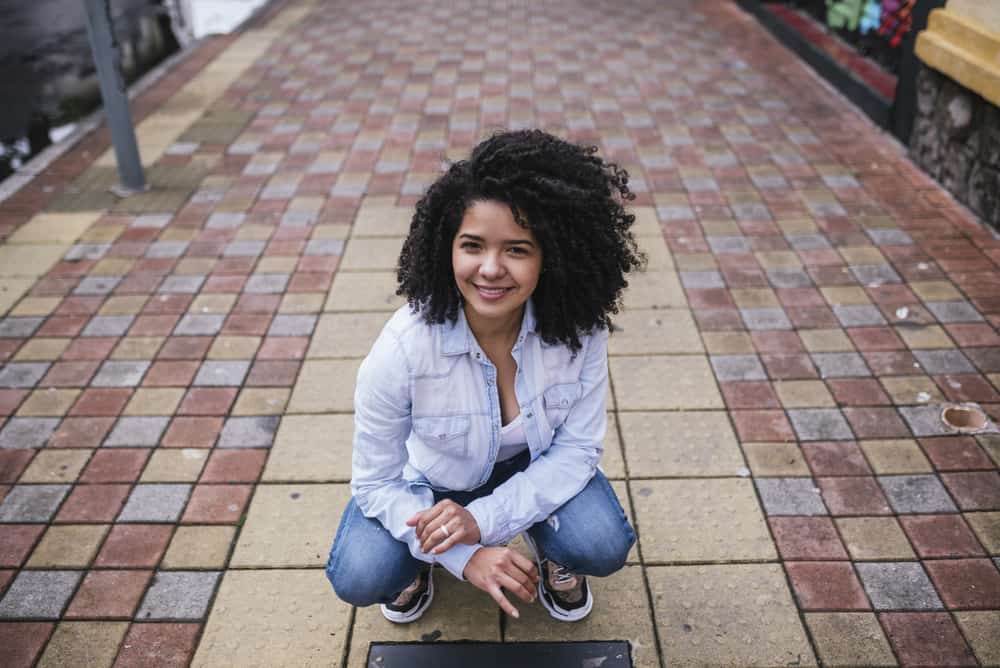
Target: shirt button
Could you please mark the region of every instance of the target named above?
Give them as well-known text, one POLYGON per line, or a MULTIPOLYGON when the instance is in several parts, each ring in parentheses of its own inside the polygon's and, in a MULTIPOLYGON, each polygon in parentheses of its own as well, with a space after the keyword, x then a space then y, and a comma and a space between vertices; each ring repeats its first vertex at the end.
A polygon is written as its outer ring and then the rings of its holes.
POLYGON ((533 413, 529 412, 526 414, 526 418, 530 419, 531 418, 533 417, 533 413))

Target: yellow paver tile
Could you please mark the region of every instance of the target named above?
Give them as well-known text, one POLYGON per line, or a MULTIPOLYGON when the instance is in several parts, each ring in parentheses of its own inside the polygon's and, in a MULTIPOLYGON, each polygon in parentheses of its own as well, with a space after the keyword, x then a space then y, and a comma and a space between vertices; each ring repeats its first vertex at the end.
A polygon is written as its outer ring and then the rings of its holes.
POLYGON ((268 256, 261 259, 255 268, 255 273, 259 274, 280 273, 290 273, 294 271, 298 263, 299 257, 268 256))
POLYGON ((896 519, 892 517, 853 517, 851 518, 836 518, 835 522, 852 559, 860 561, 883 560, 899 561, 917 559, 906 537, 896 519))
POLYGON ((81 390, 48 388, 33 391, 16 412, 19 417, 57 417, 65 415, 81 392, 81 390))
POLYGON ((853 351, 855 347, 842 329, 804 329, 797 331, 805 348, 811 352, 836 352, 853 351))
POLYGON ((901 376, 899 377, 883 377, 879 379, 894 404, 903 405, 921 404, 932 402, 944 401, 944 396, 931 378, 924 376, 901 376))
POLYGON ((709 364, 705 356, 683 355, 685 356, 613 357, 609 359, 610 372, 619 410, 723 409, 724 405, 709 364), (665 384, 664 379, 671 379, 665 384))
POLYGON ((505 640, 512 642, 534 642, 538 641, 561 642, 585 641, 597 638, 628 639, 632 644, 634 665, 638 668, 659 666, 655 646, 652 618, 640 568, 627 566, 620 571, 606 578, 588 578, 588 584, 594 591, 594 609, 588 617, 578 623, 567 624, 554 620, 539 603, 527 605, 517 600, 515 604, 521 612, 520 620, 506 619, 505 640))
POLYGON ((28 467, 21 475, 19 482, 24 483, 59 483, 74 482, 88 461, 93 450, 89 449, 47 449, 39 451, 28 467))
POLYGON ((735 476, 745 465, 728 417, 724 411, 678 411, 674 412, 624 412, 619 414, 623 443, 632 477, 721 476, 735 476))
MULTIPOLYGON (((127 227, 122 224, 109 224, 101 223, 91 227, 80 237, 78 241, 84 243, 109 243, 116 240, 127 227)), ((162 234, 158 240, 165 240, 162 234)), ((186 230, 190 232, 193 230, 186 230)))
POLYGON ((675 266, 668 247, 661 238, 637 239, 638 244, 640 251, 644 253, 647 259, 646 270, 651 271, 675 271, 675 266))
POLYGON ((349 486, 345 484, 302 484, 296 485, 270 484, 258 486, 231 560, 231 567, 308 567, 325 565, 340 518, 351 495, 349 486), (288 532, 289 526, 295 526, 295 532, 288 532))
POLYGON ((940 326, 934 325, 924 325, 926 326, 908 327, 895 326, 894 329, 908 347, 912 349, 922 349, 955 348, 954 344, 948 335, 940 326))
POLYGON ((613 320, 615 328, 608 341, 608 351, 610 355, 690 353, 700 353, 704 351, 695 322, 688 309, 663 309, 661 310, 638 310, 624 311, 616 315, 613 320))
POLYGON ((20 348, 14 358, 17 361, 52 361, 57 360, 71 343, 71 339, 60 337, 37 337, 29 340, 20 348))
POLYGON ((279 415, 283 412, 290 394, 289 388, 244 388, 241 392, 232 411, 232 415, 279 415))
MULTIPOLYGON (((995 434, 985 433, 977 436, 976 440, 990 456, 997 465, 1000 466, 1000 434, 995 434)), ((1000 389, 1000 385, 996 386, 1000 389)))
POLYGON ((302 367, 288 406, 288 413, 315 413, 348 412, 353 410, 353 402, 354 388, 361 359, 349 359, 347 360, 306 360, 302 367))
POLYGON ((646 271, 628 275, 629 287, 625 289, 623 296, 623 304, 626 311, 631 310, 657 308, 687 308, 687 302, 683 289, 676 273, 663 271, 646 271))
POLYGON ((994 610, 990 611, 958 611, 953 613, 962 632, 982 666, 995 666, 1000 665, 1000 636, 997 632, 1000 627, 1000 611, 994 610))
POLYGON ((771 442, 761 442, 759 443, 743 443, 743 449, 753 475, 757 477, 779 477, 810 476, 811 473, 798 446, 793 443, 771 442))
POLYGON ((403 241, 401 238, 353 238, 348 241, 343 255, 339 264, 339 270, 348 271, 374 271, 395 270, 398 263, 399 256, 403 241))
POLYGON ((746 332, 732 331, 714 331, 710 332, 703 332, 702 336, 706 350, 709 354, 720 355, 743 354, 752 354, 756 352, 751 337, 746 332))
POLYGON ((717 269, 718 264, 713 253, 680 253, 675 259, 675 263, 678 271, 707 271, 717 269))
POLYGON ((48 316, 61 304, 62 297, 27 297, 19 302, 11 311, 9 315, 17 317, 48 316))
POLYGON ((53 525, 48 527, 39 544, 32 553, 25 567, 32 568, 83 568, 88 566, 96 554, 97 550, 108 530, 110 525, 53 525))
MULTIPOLYGON (((437 642, 465 640, 498 642, 500 638, 498 607, 491 597, 467 582, 458 581, 440 567, 434 572, 435 600, 422 618, 412 624, 394 624, 385 619, 376 605, 357 609, 351 640, 351 648, 348 666, 352 668, 367 668, 368 647, 371 642, 420 642, 425 635, 436 632, 435 637, 437 642)), ((540 603, 533 606, 515 600, 524 620, 532 607, 541 607, 540 603)))
POLYGON ((777 555, 750 479, 692 479, 644 480, 631 483, 644 562, 678 562, 775 560, 777 555))
POLYGON ((318 313, 322 311, 324 302, 326 298, 326 293, 290 293, 284 295, 279 306, 278 312, 282 314, 307 314, 318 313))
POLYGON ((336 600, 322 568, 303 570, 229 571, 225 573, 192 664, 196 668, 213 668, 218 666, 267 667, 282 665, 341 665, 349 630, 351 606, 336 600))
POLYGON ((933 470, 931 465, 915 441, 908 439, 890 439, 886 440, 866 440, 859 443, 875 474, 882 475, 928 473, 933 470))
POLYGON ((131 258, 125 258, 112 257, 105 258, 97 262, 89 273, 94 276, 122 276, 130 272, 135 264, 135 260, 131 258))
POLYGON ((62 621, 57 627, 46 647, 45 651, 37 665, 38 668, 61 668, 67 666, 86 666, 90 668, 110 668, 113 664, 130 622, 94 622, 62 621))
POLYGON ((274 233, 275 228, 269 225, 257 224, 247 224, 241 225, 237 231, 235 238, 239 240, 257 240, 264 241, 269 240, 274 233))
POLYGON ((648 237, 662 240, 663 233, 655 208, 656 207, 644 206, 631 207, 631 211, 635 216, 635 221, 631 230, 633 234, 636 238, 641 238, 648 237))
POLYGON ((320 316, 307 353, 307 359, 324 358, 349 358, 366 356, 378 335, 389 318, 389 313, 326 313, 320 316))
MULTIPOLYGON (((351 227, 346 224, 322 224, 314 226, 310 239, 333 239, 346 240, 351 234, 351 227)), ((393 234, 387 236, 401 236, 398 234, 393 234)), ((406 234, 406 228, 401 234, 406 234)))
POLYGON ((405 303, 405 298, 395 295, 396 285, 395 273, 391 272, 338 272, 335 277, 323 310, 328 311, 394 311, 405 303))
POLYGON ((6 267, 2 264, 3 260, 3 247, 0 247, 0 315, 5 315, 32 286, 36 283, 34 278, 19 278, 6 275, 6 267))
POLYGON ((761 308, 780 307, 780 303, 774 291, 768 288, 745 288, 743 289, 734 289, 730 290, 732 296, 736 304, 740 308, 761 308))
POLYGON ((183 397, 185 390, 181 388, 139 388, 131 397, 123 412, 123 415, 138 416, 148 416, 169 415, 173 414, 183 397))
POLYGON ((825 286, 820 288, 820 291, 831 306, 854 305, 861 305, 870 304, 871 301, 864 289, 857 286, 825 286))
POLYGON ((856 247, 848 247, 838 249, 841 256, 849 265, 865 265, 888 264, 888 261, 878 248, 873 246, 860 246, 856 247))
POLYGON ((944 280, 934 280, 932 281, 915 281, 908 284, 912 291, 925 302, 936 301, 952 301, 964 299, 961 293, 950 281, 944 280))
POLYGON ((794 251, 759 251, 754 254, 761 266, 765 270, 788 269, 794 269, 802 266, 802 261, 794 251))
POLYGON ((230 312, 236 301, 238 295, 232 294, 203 293, 196 296, 189 306, 188 311, 192 313, 205 314, 226 314, 230 312))
POLYGON ((1000 512, 976 512, 972 513, 965 513, 964 517, 990 555, 1000 555, 1000 512))
POLYGON ((192 482, 197 480, 207 460, 209 450, 205 449, 185 448, 181 449, 170 448, 154 450, 139 481, 146 483, 163 482, 192 482))
POLYGON ((786 665, 815 666, 816 662, 800 620, 781 566, 777 564, 741 564, 735 565, 677 566, 651 568, 647 570, 663 655, 672 665, 751 666, 769 666, 786 665))
POLYGON ((814 221, 810 218, 795 218, 791 219, 780 219, 775 222, 782 230, 785 234, 806 233, 817 231, 818 227, 814 221))
POLYGON ((120 360, 153 360, 166 337, 158 336, 156 337, 126 337, 120 340, 110 357, 111 359, 120 360))
POLYGON ((107 299, 101 307, 99 311, 100 315, 131 315, 138 314, 149 299, 147 295, 115 295, 107 299))
POLYGON ((805 620, 816 645, 819 656, 825 666, 847 667, 892 666, 897 665, 889 644, 874 613, 839 613, 805 613, 805 620))
POLYGON ((41 213, 34 216, 26 223, 20 227, 8 238, 7 243, 12 244, 32 244, 41 243, 48 244, 52 243, 62 245, 71 244, 85 232, 102 214, 98 211, 87 211, 70 213, 41 213))
POLYGON ((729 220, 723 220, 719 221, 705 221, 701 223, 705 236, 738 236, 743 234, 742 230, 736 222, 729 220))
POLYGON ((813 380, 784 380, 774 382, 773 387, 782 404, 786 408, 831 407, 835 407, 836 403, 823 381, 813 380))
POLYGON ((991 374, 986 374, 986 377, 993 386, 998 390, 1000 390, 1000 373, 993 373, 991 374))
POLYGON ((351 460, 354 416, 350 414, 331 415, 290 415, 283 417, 270 453, 262 480, 269 481, 349 482, 351 475, 351 460))
POLYGON ((253 359, 261 342, 261 337, 255 336, 219 336, 213 342, 207 354, 207 358, 211 360, 248 360, 253 359))
POLYGON ((235 536, 236 526, 179 526, 174 533, 161 565, 164 569, 220 569, 225 567, 230 547, 235 536))
MULTIPOLYGON (((182 258, 174 267, 173 273, 183 275, 204 275, 210 273, 215 266, 216 262, 215 258, 195 257, 190 258, 182 258)), ((161 240, 164 240, 161 236, 161 240)))

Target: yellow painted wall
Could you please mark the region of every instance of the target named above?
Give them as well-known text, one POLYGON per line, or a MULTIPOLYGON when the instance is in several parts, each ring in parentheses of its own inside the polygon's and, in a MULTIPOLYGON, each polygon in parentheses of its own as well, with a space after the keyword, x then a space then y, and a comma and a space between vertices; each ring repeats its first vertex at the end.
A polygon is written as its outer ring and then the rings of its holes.
POLYGON ((949 0, 946 7, 933 10, 930 15, 927 28, 917 36, 915 51, 917 56, 927 65, 939 71, 1000 107, 1000 0, 949 0))
POLYGON ((985 31, 994 33, 1000 36, 1000 0, 947 0, 947 11, 967 19, 971 22, 976 24, 985 31))

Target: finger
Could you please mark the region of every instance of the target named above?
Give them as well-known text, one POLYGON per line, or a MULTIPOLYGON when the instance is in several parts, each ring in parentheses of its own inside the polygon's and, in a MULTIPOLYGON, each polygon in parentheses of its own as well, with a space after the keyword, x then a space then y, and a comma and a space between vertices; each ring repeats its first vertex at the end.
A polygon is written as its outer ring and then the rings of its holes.
POLYGON ((511 550, 511 559, 514 565, 521 571, 528 575, 533 581, 537 582, 539 578, 535 562, 529 559, 515 550, 511 550))
POLYGON ((457 543, 459 543, 466 533, 465 528, 460 528, 431 550, 431 554, 440 554, 445 552, 457 543))
POLYGON ((500 588, 494 583, 489 590, 490 594, 500 607, 505 612, 516 619, 519 618, 519 613, 517 610, 503 594, 500 588))
POLYGON ((424 511, 418 511, 414 516, 407 520, 406 524, 411 527, 416 526, 424 511))
POLYGON ((523 583, 511 576, 505 573, 501 573, 496 580, 509 592, 515 595, 523 601, 527 603, 533 603, 535 598, 533 588, 528 587, 527 583, 523 583))
POLYGON ((440 528, 446 524, 445 520, 439 518, 426 527, 424 537, 422 540, 422 548, 426 552, 441 542, 447 539, 451 533, 447 526, 444 532, 440 528))

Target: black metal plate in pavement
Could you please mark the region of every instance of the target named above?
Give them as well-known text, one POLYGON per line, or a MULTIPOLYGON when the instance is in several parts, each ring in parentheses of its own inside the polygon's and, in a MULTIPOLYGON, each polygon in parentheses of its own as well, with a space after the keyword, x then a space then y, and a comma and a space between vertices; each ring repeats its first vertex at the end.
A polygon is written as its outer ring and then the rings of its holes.
POLYGON ((524 668, 632 668, 629 643, 625 641, 608 641, 610 642, 517 643, 371 643, 367 663, 368 668, 499 668, 517 667, 524 668))

